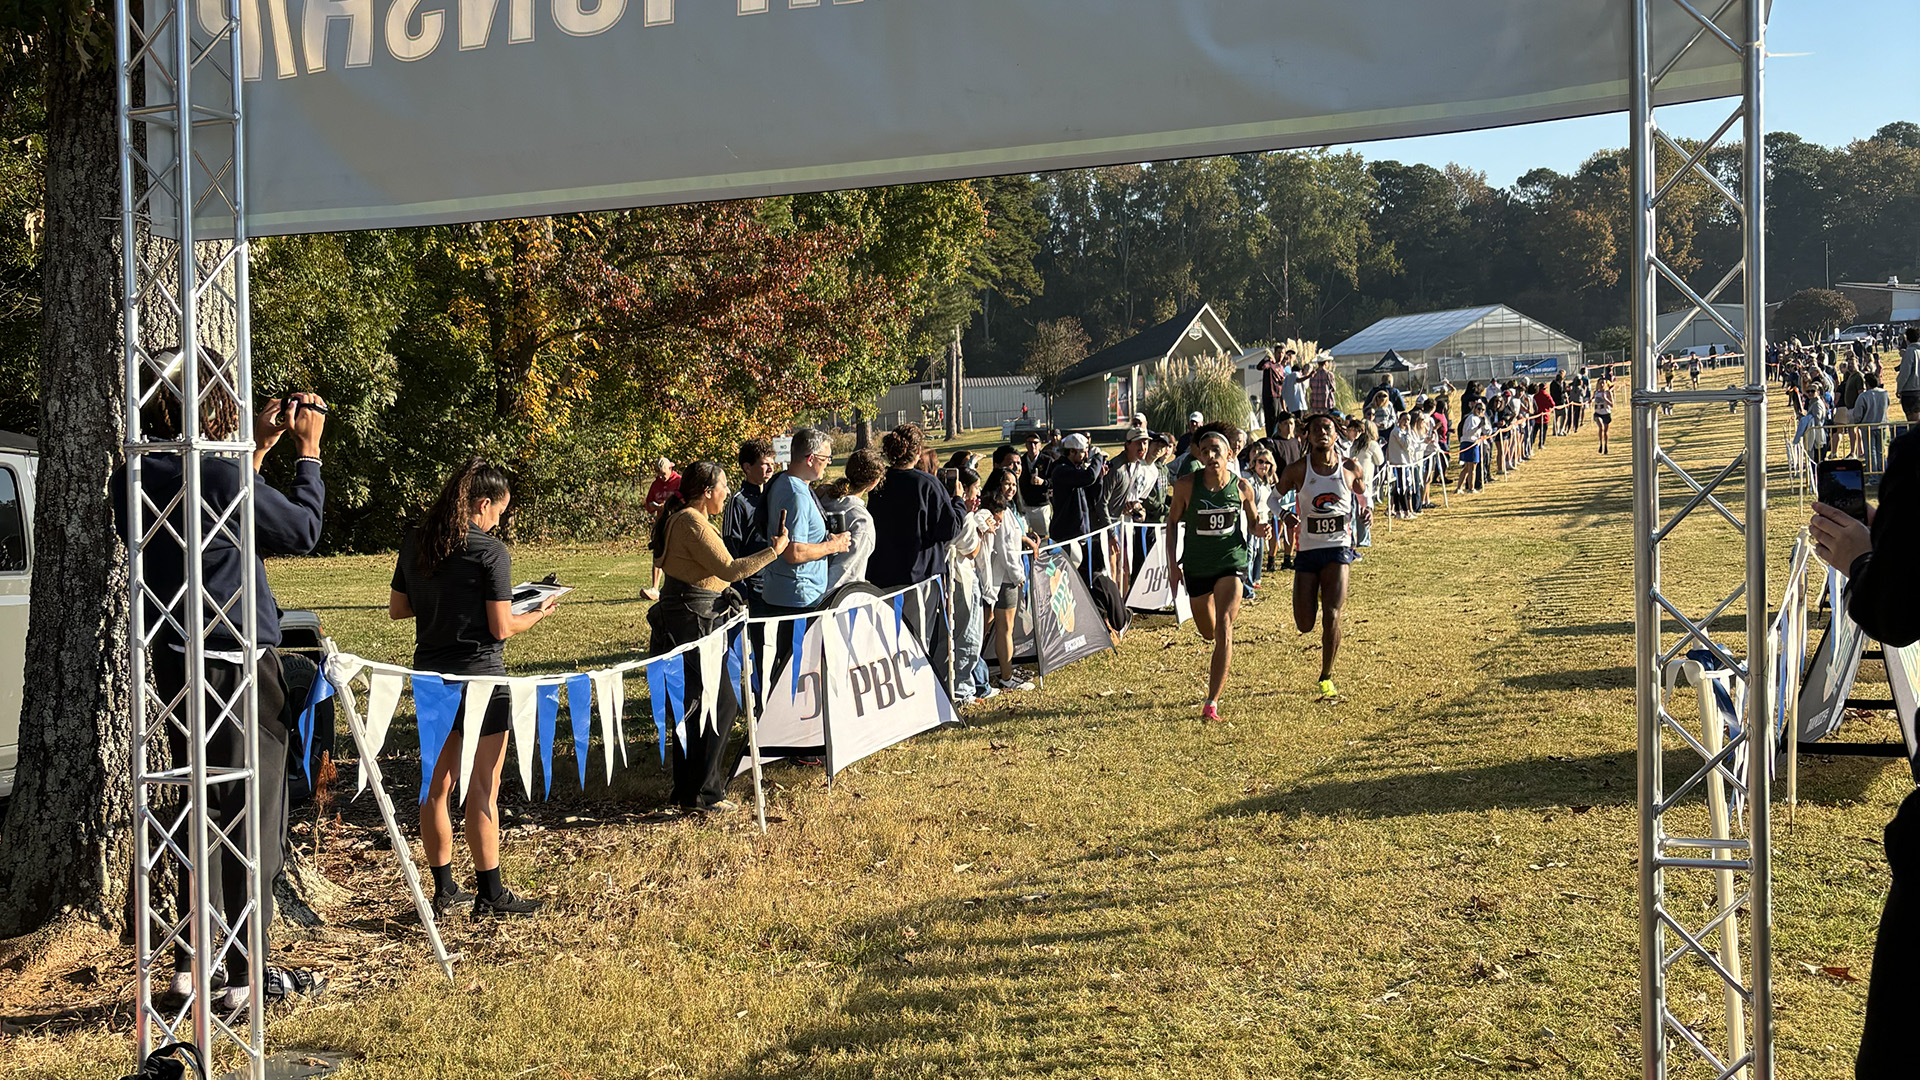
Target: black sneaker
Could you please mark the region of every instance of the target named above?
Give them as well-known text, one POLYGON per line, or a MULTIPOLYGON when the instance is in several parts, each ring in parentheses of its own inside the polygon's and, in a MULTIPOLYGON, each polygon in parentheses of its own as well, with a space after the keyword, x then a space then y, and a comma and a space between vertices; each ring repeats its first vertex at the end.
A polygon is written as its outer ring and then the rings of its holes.
MULTIPOLYGON (((316 997, 325 991, 327 982, 324 976, 311 970, 268 967, 265 972, 265 998, 269 1005, 294 997, 309 998, 316 997)), ((224 1004, 229 1011, 238 1012, 252 1004, 253 988, 249 983, 231 986, 225 991, 224 1004)))
POLYGON ((544 907, 544 902, 518 896, 509 889, 503 889, 498 896, 491 898, 477 896, 473 899, 472 916, 478 918, 487 916, 530 915, 544 907))
POLYGON ((474 894, 456 887, 455 891, 448 893, 435 892, 431 900, 431 906, 436 917, 445 918, 460 905, 470 903, 476 898, 474 894))

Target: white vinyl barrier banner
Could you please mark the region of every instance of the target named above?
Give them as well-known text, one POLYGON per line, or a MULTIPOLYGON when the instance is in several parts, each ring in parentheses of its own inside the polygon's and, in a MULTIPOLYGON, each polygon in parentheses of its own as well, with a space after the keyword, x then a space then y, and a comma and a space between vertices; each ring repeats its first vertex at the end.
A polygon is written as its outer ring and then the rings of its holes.
MULTIPOLYGON (((414 225, 764 195, 1335 143, 1497 126, 1626 109, 1631 6, 1624 2, 1293 0, 381 0, 247 0, 242 6, 251 230, 255 235, 414 225)), ((1740 68, 1723 49, 1694 48, 1661 83, 1661 104, 1736 94, 1740 68)), ((1678 41, 1697 28, 1679 4, 1654 6, 1655 41, 1678 41)))

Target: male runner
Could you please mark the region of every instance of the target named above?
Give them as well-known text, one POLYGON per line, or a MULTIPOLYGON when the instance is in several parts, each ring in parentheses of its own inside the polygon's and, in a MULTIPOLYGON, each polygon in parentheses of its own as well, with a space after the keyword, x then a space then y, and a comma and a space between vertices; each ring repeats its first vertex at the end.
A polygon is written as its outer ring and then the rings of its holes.
POLYGON ((1353 546, 1356 520, 1365 490, 1365 476, 1356 461, 1340 459, 1335 446, 1334 418, 1324 413, 1312 416, 1306 425, 1308 456, 1286 468, 1276 489, 1279 494, 1297 490, 1298 552, 1295 562, 1294 613, 1300 633, 1312 631, 1317 611, 1322 617, 1323 655, 1318 689, 1323 698, 1334 698, 1338 692, 1331 678, 1341 639, 1340 614, 1346 599, 1350 564, 1357 559, 1353 546))
POLYGON ((1232 472, 1232 438, 1238 430, 1224 432, 1216 428, 1199 431, 1193 443, 1193 454, 1204 467, 1175 481, 1161 550, 1168 553, 1168 580, 1171 590, 1186 586, 1199 636, 1213 644, 1208 690, 1201 717, 1206 720, 1219 720, 1218 703, 1232 655, 1232 625, 1238 613, 1250 558, 1250 534, 1266 540, 1269 530, 1255 504, 1252 485, 1232 472), (1171 555, 1177 549, 1176 530, 1185 526, 1184 547, 1177 562, 1171 555))

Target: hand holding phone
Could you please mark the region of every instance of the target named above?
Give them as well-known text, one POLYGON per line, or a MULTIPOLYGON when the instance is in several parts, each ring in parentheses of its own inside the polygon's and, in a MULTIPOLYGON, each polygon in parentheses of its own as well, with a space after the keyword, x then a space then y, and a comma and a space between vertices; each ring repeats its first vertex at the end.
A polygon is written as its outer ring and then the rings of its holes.
POLYGON ((1818 465, 1816 489, 1819 502, 1849 515, 1864 523, 1868 522, 1868 511, 1865 493, 1865 472, 1863 463, 1858 459, 1830 459, 1818 465))

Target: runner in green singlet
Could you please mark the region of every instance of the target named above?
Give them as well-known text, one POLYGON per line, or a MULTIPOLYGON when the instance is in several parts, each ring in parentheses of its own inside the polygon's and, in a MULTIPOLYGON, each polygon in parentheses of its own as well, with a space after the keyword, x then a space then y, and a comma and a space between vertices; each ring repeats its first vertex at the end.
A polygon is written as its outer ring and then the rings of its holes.
POLYGON ((1213 643, 1208 692, 1202 713, 1203 720, 1219 720, 1218 704, 1232 655, 1232 624, 1238 613, 1249 559, 1250 531, 1264 539, 1268 530, 1255 505, 1251 485, 1231 472, 1233 436, 1238 432, 1214 430, 1196 437, 1193 453, 1205 468, 1180 478, 1173 487, 1162 550, 1168 553, 1168 585, 1175 590, 1184 584, 1191 599, 1196 626, 1202 638, 1213 643))

